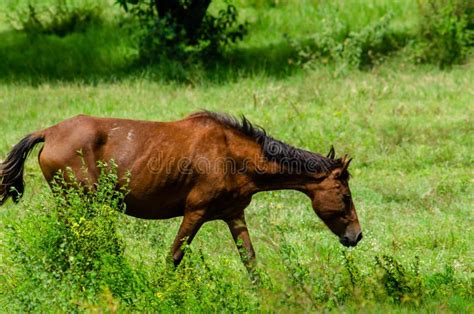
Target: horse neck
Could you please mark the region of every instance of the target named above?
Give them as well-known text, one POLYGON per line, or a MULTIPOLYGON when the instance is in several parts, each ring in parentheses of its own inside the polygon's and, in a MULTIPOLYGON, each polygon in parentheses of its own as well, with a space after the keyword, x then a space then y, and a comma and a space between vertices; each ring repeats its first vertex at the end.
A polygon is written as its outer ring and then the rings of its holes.
POLYGON ((259 171, 254 174, 254 183, 258 190, 258 192, 262 191, 281 190, 296 190, 300 191, 305 192, 307 183, 310 183, 310 178, 307 174, 293 171, 281 166, 276 162, 271 161, 259 169, 259 171))

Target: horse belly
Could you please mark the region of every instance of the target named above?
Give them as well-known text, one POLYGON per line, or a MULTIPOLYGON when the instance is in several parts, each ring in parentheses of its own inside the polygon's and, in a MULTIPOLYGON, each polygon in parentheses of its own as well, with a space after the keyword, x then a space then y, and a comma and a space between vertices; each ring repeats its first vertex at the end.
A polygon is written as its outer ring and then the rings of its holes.
POLYGON ((126 209, 125 213, 128 215, 139 218, 148 219, 167 219, 182 216, 184 215, 184 208, 185 206, 184 201, 177 199, 174 194, 168 195, 168 199, 161 197, 152 197, 144 199, 135 196, 132 191, 125 199, 126 209))

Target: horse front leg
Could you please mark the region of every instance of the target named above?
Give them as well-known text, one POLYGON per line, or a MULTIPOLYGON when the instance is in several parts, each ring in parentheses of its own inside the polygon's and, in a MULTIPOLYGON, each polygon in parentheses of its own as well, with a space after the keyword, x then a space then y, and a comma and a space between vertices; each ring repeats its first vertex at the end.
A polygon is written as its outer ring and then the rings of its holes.
POLYGON ((171 251, 171 255, 174 265, 178 266, 184 256, 184 246, 189 245, 192 241, 197 232, 204 222, 204 214, 200 211, 195 211, 191 212, 185 213, 181 224, 172 246, 171 251))
POLYGON ((255 252, 253 248, 246 223, 243 211, 239 216, 231 219, 225 220, 229 228, 235 242, 240 255, 241 259, 248 271, 254 281, 258 280, 256 272, 256 259, 255 252))

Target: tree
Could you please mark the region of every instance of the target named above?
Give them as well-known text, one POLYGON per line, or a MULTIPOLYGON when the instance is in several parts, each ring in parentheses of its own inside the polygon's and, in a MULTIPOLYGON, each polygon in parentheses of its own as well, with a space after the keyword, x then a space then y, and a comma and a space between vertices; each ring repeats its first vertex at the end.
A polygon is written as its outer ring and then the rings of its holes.
POLYGON ((164 54, 168 57, 180 59, 185 55, 196 54, 218 54, 224 47, 241 39, 247 33, 247 23, 239 24, 237 20, 238 16, 237 9, 228 0, 224 0, 226 4, 225 8, 220 10, 216 16, 209 15, 207 11, 212 0, 117 0, 117 3, 139 20, 142 31, 139 46, 141 56, 146 62, 159 60, 164 54))
POLYGON ((196 42, 198 31, 202 24, 208 8, 212 0, 155 0, 154 2, 157 13, 160 18, 170 18, 178 25, 183 27, 188 38, 192 43, 196 42))

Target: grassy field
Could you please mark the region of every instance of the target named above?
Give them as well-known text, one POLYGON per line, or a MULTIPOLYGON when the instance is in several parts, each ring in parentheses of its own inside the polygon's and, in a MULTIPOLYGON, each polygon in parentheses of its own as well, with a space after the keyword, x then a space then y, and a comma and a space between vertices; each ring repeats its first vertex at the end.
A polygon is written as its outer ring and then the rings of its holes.
MULTIPOLYGON (((400 53, 368 71, 349 70, 341 73, 336 65, 318 65, 304 71, 288 64, 289 51, 283 34, 293 38, 302 38, 318 27, 316 15, 335 8, 325 2, 259 1, 237 1, 242 16, 251 22, 249 35, 225 60, 210 67, 190 65, 185 71, 177 65, 140 68, 130 66, 135 52, 124 32, 107 26, 60 38, 47 36, 32 44, 25 35, 10 30, 2 13, 0 40, 0 152, 1 159, 26 134, 80 113, 151 120, 176 120, 202 108, 245 115, 273 136, 299 147, 326 154, 332 143, 339 154, 347 153, 353 156, 351 188, 364 234, 364 240, 354 249, 345 249, 315 215, 307 198, 296 192, 272 192, 257 195, 247 210, 247 219, 257 255, 263 283, 252 284, 239 258, 227 228, 223 222, 209 222, 199 232, 183 265, 176 271, 167 270, 165 259, 181 219, 146 221, 119 215, 118 228, 125 245, 124 256, 129 269, 120 274, 96 274, 103 277, 129 279, 98 287, 76 286, 51 274, 42 264, 40 251, 56 249, 37 247, 45 228, 49 190, 43 179, 34 152, 26 164, 26 194, 19 205, 8 203, 0 210, 0 307, 4 312, 29 311, 142 311, 157 312, 260 311, 435 312, 470 313, 474 312, 473 293, 474 250, 473 210, 474 62, 472 57, 464 64, 445 71, 429 65, 414 65, 400 53)), ((388 1, 335 1, 339 14, 357 29, 392 10, 396 28, 409 30, 416 26, 414 1, 388 1)), ((21 1, 9 1, 2 9, 19 6, 21 1)))

